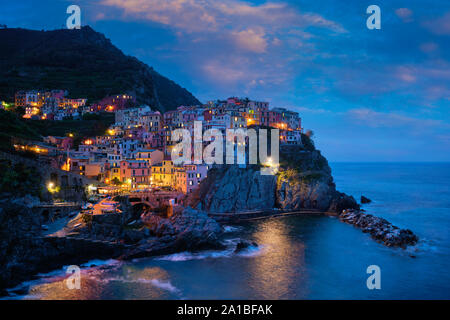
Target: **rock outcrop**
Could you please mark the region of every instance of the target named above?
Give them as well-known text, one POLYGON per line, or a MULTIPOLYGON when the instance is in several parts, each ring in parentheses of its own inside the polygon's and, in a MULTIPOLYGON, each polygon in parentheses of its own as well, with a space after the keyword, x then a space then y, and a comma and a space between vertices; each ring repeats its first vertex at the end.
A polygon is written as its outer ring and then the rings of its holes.
POLYGON ((339 217, 340 220, 346 223, 351 224, 359 228, 364 232, 370 234, 372 238, 383 243, 387 246, 392 247, 400 247, 404 248, 409 245, 415 245, 419 239, 410 229, 401 229, 393 225, 385 219, 366 214, 358 210, 344 210, 339 217))
POLYGON ((362 195, 360 200, 361 202, 361 204, 367 204, 372 202, 372 200, 362 195))
POLYGON ((228 213, 250 211, 255 210, 268 211, 278 208, 284 211, 291 211, 303 209, 316 209, 322 211, 332 211, 337 213, 348 208, 359 208, 354 198, 337 191, 331 174, 331 170, 325 158, 316 150, 306 150, 300 146, 291 146, 280 149, 280 169, 277 175, 261 175, 260 171, 261 167, 255 165, 240 169, 237 165, 223 165, 212 169, 198 190, 188 197, 187 203, 194 207, 213 213, 228 213))
POLYGON ((222 232, 222 228, 215 220, 211 218, 205 212, 186 207, 181 214, 176 214, 169 218, 165 218, 157 215, 152 214, 143 216, 142 220, 144 224, 149 230, 151 234, 159 238, 164 238, 166 242, 172 242, 175 247, 179 250, 191 250, 212 249, 223 248, 219 240, 219 236, 222 232))
POLYGON ((119 245, 113 245, 97 242, 84 241, 68 238, 57 238, 59 237, 47 238, 42 236, 41 231, 40 217, 33 212, 32 209, 26 206, 11 202, 5 202, 0 207, 0 295, 5 294, 2 289, 15 286, 21 282, 32 278, 35 273, 42 272, 47 272, 64 265, 77 264, 85 262, 91 259, 113 258, 119 256, 122 252, 123 248, 119 245))
POLYGON ((188 203, 200 209, 216 213, 226 213, 255 210, 272 210, 276 202, 276 176, 265 176, 260 174, 259 167, 253 166, 246 168, 240 168, 236 165, 226 165, 212 169, 208 174, 207 182, 201 184, 200 189, 191 198, 188 203), (196 196, 200 198, 196 202, 196 196))
MULTIPOLYGON (((126 212, 122 215, 117 214, 93 215, 88 214, 77 217, 70 221, 60 236, 43 236, 41 228, 41 217, 33 212, 32 208, 12 202, 3 202, 0 207, 0 271, 0 296, 7 295, 3 288, 9 288, 31 278, 38 273, 44 273, 66 265, 84 263, 91 259, 132 258, 174 253, 187 250, 220 249, 224 248, 219 239, 222 232, 222 227, 205 213, 188 207, 168 218, 150 212, 143 215, 130 223, 129 219, 134 215, 126 212)), ((124 201, 121 208, 126 208, 128 202, 124 201)))

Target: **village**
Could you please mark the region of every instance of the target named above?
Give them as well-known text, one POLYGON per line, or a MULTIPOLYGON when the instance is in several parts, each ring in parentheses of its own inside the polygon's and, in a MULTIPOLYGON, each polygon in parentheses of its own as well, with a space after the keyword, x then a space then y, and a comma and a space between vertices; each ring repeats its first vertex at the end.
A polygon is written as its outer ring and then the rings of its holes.
MULTIPOLYGON (((232 97, 225 100, 210 101, 203 105, 187 106, 180 106, 175 110, 162 113, 146 105, 137 105, 134 96, 126 94, 110 96, 90 105, 86 105, 87 99, 66 99, 67 91, 62 90, 42 91, 18 91, 15 96, 15 105, 25 108, 24 119, 59 121, 66 119, 82 119, 83 115, 103 112, 114 113, 115 123, 108 128, 103 136, 83 137, 79 145, 74 146, 74 132, 69 132, 64 136, 44 136, 44 142, 27 141, 14 143, 16 151, 28 151, 51 159, 51 166, 81 176, 92 181, 87 189, 90 194, 110 196, 128 194, 132 200, 138 198, 158 206, 170 200, 177 202, 187 194, 192 193, 207 176, 211 166, 205 163, 175 165, 171 158, 171 152, 176 144, 171 137, 173 130, 183 128, 193 133, 194 123, 200 121, 204 130, 216 129, 223 133, 228 129, 267 128, 279 129, 280 145, 290 145, 301 144, 302 123, 298 113, 282 108, 269 109, 269 103, 242 98, 232 97)), ((49 181, 47 187, 50 192, 56 192, 60 181, 49 181)))

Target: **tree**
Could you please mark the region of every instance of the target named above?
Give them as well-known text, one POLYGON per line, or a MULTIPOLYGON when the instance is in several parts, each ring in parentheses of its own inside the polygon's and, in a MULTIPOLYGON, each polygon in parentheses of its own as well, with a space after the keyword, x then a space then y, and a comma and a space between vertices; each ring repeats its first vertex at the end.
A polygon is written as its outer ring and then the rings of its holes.
POLYGON ((112 181, 113 184, 117 186, 119 186, 123 184, 116 176, 112 181))

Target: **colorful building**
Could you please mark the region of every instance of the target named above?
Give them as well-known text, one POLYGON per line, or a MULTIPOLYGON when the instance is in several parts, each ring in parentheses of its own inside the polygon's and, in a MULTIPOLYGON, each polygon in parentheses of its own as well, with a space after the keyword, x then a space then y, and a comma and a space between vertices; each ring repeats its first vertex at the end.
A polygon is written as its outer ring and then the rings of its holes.
POLYGON ((132 189, 136 189, 138 185, 150 185, 150 180, 151 172, 147 162, 143 160, 122 160, 120 163, 120 180, 124 183, 126 183, 130 185, 132 189))

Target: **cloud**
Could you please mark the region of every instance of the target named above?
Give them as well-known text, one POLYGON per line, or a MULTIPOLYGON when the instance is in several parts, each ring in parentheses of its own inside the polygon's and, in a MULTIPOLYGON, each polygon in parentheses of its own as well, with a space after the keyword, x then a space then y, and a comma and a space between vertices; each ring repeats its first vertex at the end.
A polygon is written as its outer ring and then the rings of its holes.
POLYGON ((202 74, 209 79, 218 83, 231 90, 240 91, 248 91, 248 89, 253 88, 281 86, 286 86, 291 79, 291 73, 287 71, 287 67, 280 63, 273 63, 263 59, 256 61, 250 57, 240 56, 235 56, 219 55, 210 58, 202 63, 202 74))
POLYGON ((448 129, 449 125, 444 123, 440 120, 428 119, 415 118, 392 112, 378 112, 368 108, 358 108, 347 111, 347 115, 354 121, 361 125, 367 126, 373 128, 386 128, 405 127, 416 130, 420 128, 433 127, 445 127, 448 129))
POLYGON ((434 34, 439 35, 450 35, 450 12, 446 12, 442 17, 436 19, 430 20, 423 22, 423 26, 427 29, 434 34))
POLYGON ((425 53, 432 53, 438 50, 439 46, 436 43, 432 42, 425 42, 427 43, 422 43, 420 46, 420 50, 425 53))
POLYGON ((399 66, 396 71, 396 77, 401 80, 405 82, 412 83, 416 81, 415 69, 410 67, 404 66, 399 66))
POLYGON ((412 22, 413 20, 412 15, 413 17, 413 13, 411 9, 405 8, 399 8, 395 10, 396 15, 405 23, 412 22))
POLYGON ((229 29, 233 31, 266 26, 271 26, 272 29, 315 26, 325 28, 335 32, 347 32, 340 24, 313 13, 303 13, 299 12, 287 4, 269 2, 257 5, 237 0, 230 0, 225 3, 221 0, 102 0, 101 5, 123 10, 122 19, 136 18, 166 25, 186 33, 197 32, 215 32, 229 29))
POLYGON ((255 29, 249 29, 238 32, 233 32, 232 35, 236 43, 239 47, 252 52, 258 53, 262 53, 266 51, 267 45, 267 40, 264 38, 265 34, 263 28, 259 28, 255 29))

